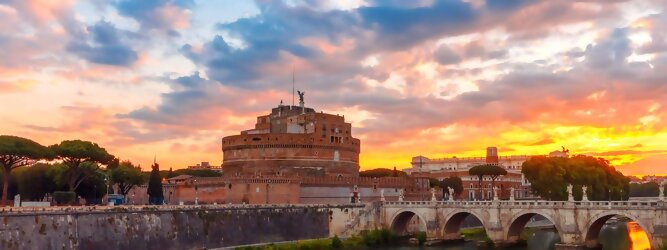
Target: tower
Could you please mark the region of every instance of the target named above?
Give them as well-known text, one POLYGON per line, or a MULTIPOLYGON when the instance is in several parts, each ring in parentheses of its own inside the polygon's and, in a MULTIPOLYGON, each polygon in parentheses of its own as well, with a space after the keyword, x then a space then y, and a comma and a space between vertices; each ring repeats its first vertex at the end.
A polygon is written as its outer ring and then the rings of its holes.
POLYGON ((499 161, 498 156, 498 152, 497 147, 487 147, 486 154, 486 163, 489 164, 497 164, 499 161))

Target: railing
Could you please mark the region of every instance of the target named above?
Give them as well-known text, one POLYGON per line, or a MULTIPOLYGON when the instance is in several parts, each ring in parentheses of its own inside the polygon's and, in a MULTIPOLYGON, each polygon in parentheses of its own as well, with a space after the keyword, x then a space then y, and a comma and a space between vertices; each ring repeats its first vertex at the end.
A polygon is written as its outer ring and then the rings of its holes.
POLYGON ((598 208, 602 209, 607 208, 628 208, 637 209, 660 208, 667 208, 667 202, 658 200, 646 201, 560 201, 552 201, 536 200, 534 201, 391 201, 383 202, 383 205, 388 206, 407 206, 411 207, 428 206, 453 207, 510 207, 512 208, 517 207, 521 208, 526 207, 555 208, 575 207, 582 208, 598 208))

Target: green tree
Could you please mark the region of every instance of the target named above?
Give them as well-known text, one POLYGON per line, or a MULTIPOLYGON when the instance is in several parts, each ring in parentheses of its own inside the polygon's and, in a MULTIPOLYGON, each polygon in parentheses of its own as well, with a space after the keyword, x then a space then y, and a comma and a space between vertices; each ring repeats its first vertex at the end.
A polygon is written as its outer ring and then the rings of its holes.
POLYGON ((112 169, 108 169, 110 177, 112 184, 117 185, 119 193, 125 196, 135 187, 144 184, 146 180, 140 168, 136 166, 129 161, 123 161, 116 167, 112 169))
POLYGON ((222 174, 213 170, 207 169, 178 169, 173 171, 169 170, 165 171, 160 171, 160 176, 166 178, 172 178, 181 175, 188 175, 200 177, 218 177, 222 176, 222 174))
POLYGON ((91 174, 82 180, 75 190, 76 194, 86 200, 86 204, 98 204, 103 203, 102 199, 108 191, 107 186, 105 179, 105 173, 101 171, 97 168, 91 165, 94 163, 83 163, 84 167, 98 170, 90 172, 91 174))
POLYGON ((153 163, 152 170, 149 179, 148 188, 147 192, 149 196, 149 203, 155 205, 160 205, 163 203, 164 197, 161 177, 159 171, 159 166, 157 163, 153 163))
POLYGON ((9 182, 12 170, 19 167, 29 165, 40 159, 49 158, 49 150, 45 147, 29 139, 15 136, 0 135, 0 167, 2 167, 3 175, 3 182, 2 197, 0 202, 0 206, 5 206, 7 202, 9 182))
MULTIPOLYGON (((22 168, 20 168, 13 171, 10 174, 10 176, 7 191, 7 197, 12 197, 19 193, 18 190, 18 186, 16 172, 22 168)), ((0 171, 0 180, 3 180, 5 175, 3 171, 0 171)), ((0 189, 1 192, 3 190, 1 189, 0 189)))
POLYGON ((444 179, 442 181, 440 186, 442 187, 443 191, 443 196, 446 192, 447 193, 452 197, 456 197, 460 195, 463 191, 463 183, 461 178, 457 176, 452 176, 444 179), (452 188, 454 193, 453 194, 449 194, 449 189, 447 188, 452 188))
POLYGON ((111 163, 115 157, 107 152, 106 150, 95 143, 87 141, 75 140, 68 140, 55 145, 50 146, 57 159, 61 160, 68 167, 67 172, 67 185, 69 191, 75 191, 80 184, 87 178, 93 175, 98 169, 92 169, 88 167, 83 167, 82 163, 93 163, 95 164, 90 166, 100 166, 97 164, 105 165, 111 163))
POLYGON ((36 163, 36 164, 15 170, 19 194, 20 194, 22 199, 35 201, 43 199, 46 195, 56 191, 57 185, 54 179, 48 175, 49 169, 54 165, 43 163, 36 163))
POLYGON ((360 178, 361 177, 374 177, 378 178, 385 177, 404 177, 408 174, 404 172, 399 170, 393 169, 395 170, 384 168, 375 168, 377 169, 373 169, 361 171, 359 173, 360 178))
POLYGON ((507 175, 507 171, 503 168, 497 165, 489 165, 488 171, 487 176, 488 174, 491 178, 492 190, 495 196, 495 182, 498 177, 502 175, 507 175))
POLYGON ((645 183, 634 183, 630 184, 630 197, 655 197, 659 196, 659 184, 655 182, 649 182, 645 183))
POLYGON ((469 175, 476 176, 478 177, 479 193, 479 198, 483 197, 482 196, 482 182, 484 176, 490 176, 492 180, 492 188, 495 183, 495 180, 501 175, 506 175, 507 171, 501 167, 497 165, 493 164, 483 164, 475 166, 469 169, 469 175))
POLYGON ((566 200, 568 195, 567 190, 567 185, 573 185, 574 189, 575 199, 580 199, 582 186, 588 186, 588 198, 591 200, 626 200, 630 194, 630 188, 629 179, 610 165, 608 161, 602 158, 598 158, 589 156, 578 155, 569 158, 563 157, 552 157, 540 156, 532 157, 522 164, 522 172, 531 184, 531 188, 536 195, 553 200, 566 200))

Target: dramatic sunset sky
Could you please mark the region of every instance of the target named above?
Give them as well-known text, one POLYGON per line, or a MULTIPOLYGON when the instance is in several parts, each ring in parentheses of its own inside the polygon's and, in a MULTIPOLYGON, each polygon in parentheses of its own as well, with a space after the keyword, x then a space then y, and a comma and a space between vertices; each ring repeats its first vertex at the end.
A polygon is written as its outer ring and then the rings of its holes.
POLYGON ((296 88, 306 92, 306 105, 328 113, 341 114, 354 125, 353 134, 362 140, 361 168, 386 167, 408 168, 411 156, 420 154, 435 158, 457 156, 483 156, 486 146, 497 146, 501 154, 546 154, 565 145, 571 152, 605 157, 627 174, 666 174, 667 166, 667 0, 579 0, 448 0, 444 1, 360 0, 295 0, 291 1, 247 0, 0 0, 0 133, 26 137, 47 145, 67 139, 83 139, 97 142, 117 156, 141 164, 145 170, 156 154, 163 168, 182 168, 205 160, 217 165, 222 162, 220 138, 253 127, 256 116, 265 114, 283 100, 291 102, 292 66, 296 69, 296 88))

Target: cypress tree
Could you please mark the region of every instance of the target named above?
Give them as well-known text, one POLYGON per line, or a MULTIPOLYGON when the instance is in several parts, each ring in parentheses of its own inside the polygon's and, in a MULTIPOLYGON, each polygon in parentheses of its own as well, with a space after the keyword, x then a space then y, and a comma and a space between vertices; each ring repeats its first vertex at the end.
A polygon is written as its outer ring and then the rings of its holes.
POLYGON ((156 162, 152 166, 152 171, 149 180, 148 186, 149 204, 154 205, 162 205, 164 201, 163 189, 160 175, 159 170, 159 166, 156 162))

